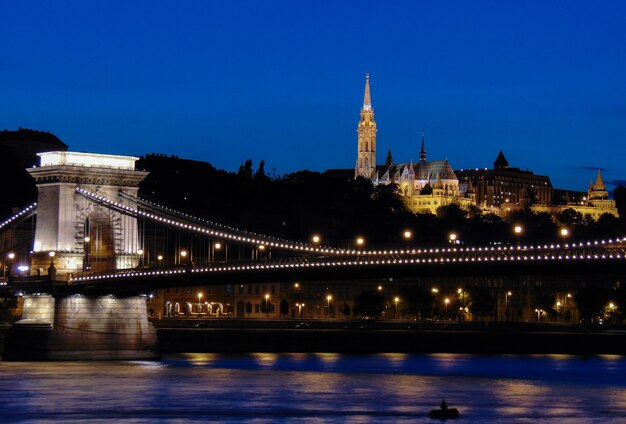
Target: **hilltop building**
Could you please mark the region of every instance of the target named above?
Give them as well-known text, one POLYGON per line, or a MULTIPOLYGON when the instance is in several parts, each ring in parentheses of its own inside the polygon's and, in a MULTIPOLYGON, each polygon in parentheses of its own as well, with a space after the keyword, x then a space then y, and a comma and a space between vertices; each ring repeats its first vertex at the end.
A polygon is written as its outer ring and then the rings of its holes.
POLYGON ((386 185, 393 184, 397 185, 409 209, 417 213, 436 213, 437 208, 454 203, 466 208, 475 204, 472 192, 467 193, 467 187, 460 187, 458 178, 447 160, 427 161, 424 133, 422 129, 421 148, 419 155, 420 161, 416 163, 412 161, 394 164, 390 147, 384 165, 376 165, 376 135, 377 131, 371 99, 370 76, 366 74, 364 101, 360 114, 360 120, 357 127, 358 141, 357 161, 355 168, 355 178, 362 177, 369 179, 376 185, 382 184, 386 185))
POLYGON ((589 215, 595 220, 599 219, 603 214, 608 214, 619 217, 615 201, 609 198, 609 194, 604 183, 600 170, 598 170, 595 184, 591 181, 585 196, 581 198, 578 196, 570 196, 566 193, 563 204, 552 204, 548 205, 542 204, 532 205, 530 209, 534 212, 547 212, 555 216, 566 209, 572 209, 584 216, 589 215))
POLYGON ((457 170, 456 173, 460 180, 472 187, 476 192, 476 205, 483 209, 498 209, 504 214, 512 209, 520 208, 526 208, 534 204, 548 205, 552 203, 553 188, 549 177, 535 174, 531 171, 510 167, 502 151, 500 151, 494 163, 493 169, 483 169, 457 170))
MULTIPOLYGON (((566 192, 560 191, 557 199, 558 205, 554 200, 554 189, 549 177, 535 174, 531 171, 510 166, 501 150, 493 164, 493 169, 463 169, 454 171, 448 160, 427 161, 424 131, 422 130, 419 161, 394 163, 390 147, 387 152, 385 163, 381 165, 376 164, 377 129, 371 97, 370 75, 366 74, 364 100, 357 129, 357 159, 354 171, 354 178, 362 177, 370 180, 375 185, 396 185, 407 207, 415 213, 435 213, 439 207, 456 204, 465 209, 477 207, 486 213, 494 213, 506 219, 515 210, 528 209, 538 212, 548 212, 554 215, 570 207, 584 215, 590 214, 595 220, 605 213, 617 216, 617 211, 614 200, 608 199, 608 195, 599 170, 596 183, 591 182, 586 196, 568 196, 566 192)), ((330 173, 341 175, 344 171, 334 170, 330 173)))

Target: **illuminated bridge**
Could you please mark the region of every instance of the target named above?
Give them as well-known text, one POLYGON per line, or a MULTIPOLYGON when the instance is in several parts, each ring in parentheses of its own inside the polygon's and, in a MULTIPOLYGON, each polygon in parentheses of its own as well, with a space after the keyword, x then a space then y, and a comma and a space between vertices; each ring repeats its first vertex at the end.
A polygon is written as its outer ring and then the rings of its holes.
MULTIPOLYGON (((0 252, 4 261, 8 261, 8 271, 0 282, 4 290, 25 295, 23 320, 16 324, 16 334, 31 335, 34 329, 53 332, 43 350, 49 358, 86 358, 149 357, 156 336, 147 321, 145 302, 139 295, 160 288, 204 286, 226 284, 306 281, 328 281, 457 276, 573 275, 624 274, 626 263, 626 239, 622 237, 578 243, 561 243, 538 245, 463 247, 457 245, 423 248, 403 248, 380 250, 346 249, 288 240, 250 232, 206 220, 138 197, 138 184, 147 174, 134 169, 135 158, 66 152, 41 153, 42 166, 28 170, 38 183, 39 200, 0 224, 0 233, 36 217, 35 232, 28 247, 30 263, 25 262, 26 253, 16 257, 7 250, 0 252)), ((18 343, 11 343, 15 359, 28 350, 18 343)))
MULTIPOLYGON (((283 251, 292 254, 271 260, 267 257, 227 262, 214 262, 203 266, 190 263, 168 266, 158 265, 87 272, 75 271, 60 288, 56 283, 57 290, 69 292, 139 293, 159 288, 182 286, 201 286, 239 282, 299 281, 342 280, 391 277, 540 274, 578 274, 582 272, 620 272, 626 262, 626 239, 620 238, 573 243, 510 246, 454 247, 371 250, 344 249, 314 245, 255 234, 211 222, 125 194, 121 196, 127 203, 115 202, 93 192, 77 187, 76 194, 111 211, 190 233, 200 237, 213 238, 251 246, 255 249, 283 251)), ((9 223, 36 213, 37 205, 31 205, 5 222, 9 223)), ((40 283, 37 278, 31 285, 27 277, 16 280, 15 287, 36 289, 40 283)))

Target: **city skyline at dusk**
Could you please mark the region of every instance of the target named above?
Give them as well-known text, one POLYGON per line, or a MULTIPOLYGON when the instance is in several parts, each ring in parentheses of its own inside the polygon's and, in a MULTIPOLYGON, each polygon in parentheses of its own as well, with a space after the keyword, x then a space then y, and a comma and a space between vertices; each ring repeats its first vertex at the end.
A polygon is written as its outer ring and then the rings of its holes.
POLYGON ((600 167, 610 190, 626 178, 621 159, 626 153, 626 87, 622 77, 626 75, 625 30, 622 21, 626 6, 619 2, 532 2, 521 4, 493 2, 429 4, 420 2, 376 3, 289 2, 255 3, 188 2, 176 6, 166 2, 106 3, 97 6, 70 1, 60 5, 31 1, 0 5, 6 23, 0 30, 2 61, 0 79, 5 87, 0 112, 0 129, 30 128, 53 132, 75 151, 138 155, 154 152, 207 161, 219 168, 235 171, 244 159, 265 160, 267 170, 283 174, 302 169, 354 168, 356 156, 356 131, 366 72, 371 73, 372 101, 378 128, 377 163, 383 163, 389 146, 396 161, 418 160, 423 127, 429 159, 448 159, 454 168, 490 167, 501 149, 512 166, 550 176, 554 187, 583 191, 600 167))

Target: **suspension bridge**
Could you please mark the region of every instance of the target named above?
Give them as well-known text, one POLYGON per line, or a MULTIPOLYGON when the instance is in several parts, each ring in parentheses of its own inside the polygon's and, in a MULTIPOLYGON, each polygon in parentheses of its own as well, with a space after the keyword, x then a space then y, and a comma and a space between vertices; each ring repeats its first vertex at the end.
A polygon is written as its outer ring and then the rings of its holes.
MULTIPOLYGON (((25 295, 23 319, 15 325, 18 334, 42 328, 52 332, 51 342, 41 349, 50 357, 69 357, 84 348, 85 332, 78 329, 89 327, 89 355, 143 357, 151 352, 155 337, 146 320, 145 302, 139 295, 160 288, 185 287, 231 284, 300 281, 329 281, 436 276, 497 276, 526 274, 557 275, 602 273, 622 275, 626 264, 626 237, 571 243, 559 243, 536 245, 446 246, 422 248, 399 247, 381 250, 349 249, 283 239, 235 228, 179 211, 138 196, 138 185, 147 173, 135 170, 133 157, 64 152, 41 153, 41 167, 29 169, 38 186, 39 200, 0 223, 0 233, 35 220, 30 245, 3 246, 2 257, 8 264, 0 284, 3 291, 25 295), (23 253, 17 258, 12 251, 21 247, 23 253), (112 344, 109 334, 118 334, 112 344)), ((28 349, 15 342, 9 357, 23 355, 28 349)))

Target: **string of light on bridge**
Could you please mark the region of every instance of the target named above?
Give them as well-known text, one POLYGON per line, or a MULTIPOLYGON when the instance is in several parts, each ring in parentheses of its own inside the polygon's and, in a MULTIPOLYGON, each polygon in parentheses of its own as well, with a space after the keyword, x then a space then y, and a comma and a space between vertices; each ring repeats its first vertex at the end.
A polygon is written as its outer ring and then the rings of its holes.
MULTIPOLYGON (((128 213, 138 215, 168 225, 180 228, 201 234, 228 239, 237 242, 261 245, 307 253, 320 253, 338 255, 374 256, 383 255, 401 255, 410 254, 414 255, 440 253, 459 253, 476 252, 546 250, 558 250, 564 248, 588 247, 614 243, 613 239, 575 243, 534 245, 514 246, 496 246, 410 249, 370 250, 354 250, 313 246, 305 243, 278 239, 268 236, 257 235, 257 237, 249 237, 208 228, 204 228, 136 209, 108 199, 95 193, 77 187, 76 191, 99 202, 124 210, 128 213)), ((167 209, 178 214, 187 216, 192 219, 209 223, 210 222, 157 204, 160 208, 167 209)), ((233 228, 234 232, 245 233, 247 231, 233 228)), ((616 239, 615 242, 621 242, 621 239, 616 239)))
MULTIPOLYGON (((267 246, 279 249, 308 253, 343 254, 354 254, 355 252, 342 249, 313 246, 305 243, 282 240, 267 236, 244 236, 224 231, 188 224, 179 220, 167 218, 148 212, 136 209, 108 199, 95 193, 77 187, 76 191, 85 196, 101 203, 126 212, 132 215, 139 216, 150 219, 154 221, 200 234, 212 236, 230 240, 241 243, 245 243, 260 246, 267 246)), ((242 230, 236 230, 241 233, 246 233, 242 230)), ((197 220, 201 220, 200 218, 190 217, 197 220)))
MULTIPOLYGON (((438 256, 427 258, 405 258, 389 257, 376 259, 359 257, 352 260, 339 259, 330 261, 326 258, 316 258, 306 261, 287 263, 280 261, 273 263, 264 263, 232 265, 220 265, 196 268, 189 267, 165 270, 161 269, 153 270, 123 270, 95 275, 82 275, 71 278, 70 283, 88 282, 102 280, 160 276, 166 276, 189 273, 194 274, 226 273, 252 271, 269 271, 295 269, 310 269, 364 266, 420 266, 465 264, 472 263, 479 264, 499 262, 511 263, 532 262, 559 262, 609 260, 621 260, 626 259, 626 255, 620 253, 616 254, 597 253, 549 254, 531 254, 533 249, 529 249, 522 254, 518 253, 507 256, 480 256, 452 257, 438 256)), ((602 242, 581 243, 582 248, 591 246, 595 247, 602 246, 602 242)), ((619 238, 614 241, 621 244, 626 240, 619 238)), ((482 252, 473 252, 477 254, 490 253, 484 249, 482 252)), ((512 252, 503 250, 501 252, 508 253, 512 252)))
POLYGON ((1 223, 0 224, 0 229, 12 223, 18 219, 26 215, 26 214, 33 213, 36 208, 37 204, 36 202, 29 205, 23 209, 7 219, 1 223))

